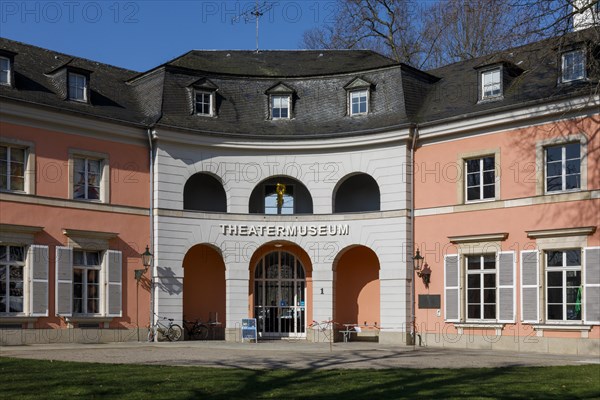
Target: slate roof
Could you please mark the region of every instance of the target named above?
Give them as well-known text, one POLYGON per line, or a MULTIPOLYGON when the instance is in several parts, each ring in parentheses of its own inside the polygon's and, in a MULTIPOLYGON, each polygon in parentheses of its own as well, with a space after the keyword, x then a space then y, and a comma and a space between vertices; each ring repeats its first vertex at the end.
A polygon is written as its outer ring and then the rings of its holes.
POLYGON ((494 112, 581 95, 590 95, 590 89, 594 88, 600 77, 598 66, 600 59, 597 29, 591 29, 570 33, 562 37, 548 39, 490 55, 448 65, 428 72, 440 78, 438 82, 434 83, 427 98, 414 121, 418 123, 431 123, 450 118, 463 118, 471 115, 494 112), (588 80, 564 84, 560 82, 561 56, 563 52, 574 48, 573 44, 587 43, 589 52, 588 65, 590 60, 594 59, 595 66, 588 70, 588 80), (504 77, 503 98, 495 101, 479 101, 479 71, 482 67, 502 65, 506 68, 517 69, 514 77, 504 77))
MULTIPOLYGON (((339 50, 305 51, 191 51, 144 74, 0 38, 0 50, 14 53, 14 87, 0 86, 0 98, 4 101, 18 101, 50 107, 69 113, 82 114, 144 127, 161 126, 207 135, 265 136, 276 139, 337 136, 374 133, 417 123, 424 124, 520 107, 590 93, 589 82, 563 84, 559 82, 560 53, 581 40, 597 46, 590 30, 569 34, 559 39, 551 39, 425 72, 403 65, 371 51, 339 50), (479 102, 479 69, 490 65, 502 65, 505 71, 504 96, 499 101, 479 102), (90 105, 66 100, 65 71, 70 68, 89 72, 91 95, 90 105), (268 90, 279 86, 293 89, 292 116, 290 120, 269 120, 268 90), (352 82, 370 83, 370 108, 367 116, 347 116, 347 86, 352 82), (209 86, 209 90, 216 90, 216 117, 195 116, 193 96, 195 85, 209 86)), ((590 74, 591 81, 598 81, 598 69, 590 74)), ((597 58, 600 53, 597 49, 590 53, 597 58)))
POLYGON ((286 50, 252 51, 205 51, 193 50, 171 61, 169 65, 197 71, 209 72, 228 75, 255 77, 308 77, 322 75, 336 75, 351 72, 363 71, 397 65, 397 62, 372 51, 364 50, 298 50, 290 51, 286 50))
POLYGON ((13 61, 14 81, 13 87, 0 84, 0 98, 27 102, 54 108, 61 111, 87 115, 130 123, 139 124, 143 122, 143 117, 139 110, 138 101, 134 93, 126 83, 130 79, 135 76, 136 72, 60 53, 2 38, 0 38, 0 49, 15 53, 13 61), (66 100, 66 74, 61 74, 62 68, 72 68, 78 71, 90 71, 90 103, 85 103, 66 100))

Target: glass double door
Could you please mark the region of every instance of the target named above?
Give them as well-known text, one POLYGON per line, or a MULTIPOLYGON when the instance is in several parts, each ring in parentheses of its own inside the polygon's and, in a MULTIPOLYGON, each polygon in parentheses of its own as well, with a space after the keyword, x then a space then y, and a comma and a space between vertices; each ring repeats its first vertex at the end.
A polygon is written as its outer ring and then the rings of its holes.
POLYGON ((258 263, 255 270, 254 297, 255 316, 258 322, 258 329, 262 337, 304 337, 306 330, 306 312, 305 299, 306 289, 305 270, 301 263, 293 254, 283 251, 277 251, 265 255, 258 263))

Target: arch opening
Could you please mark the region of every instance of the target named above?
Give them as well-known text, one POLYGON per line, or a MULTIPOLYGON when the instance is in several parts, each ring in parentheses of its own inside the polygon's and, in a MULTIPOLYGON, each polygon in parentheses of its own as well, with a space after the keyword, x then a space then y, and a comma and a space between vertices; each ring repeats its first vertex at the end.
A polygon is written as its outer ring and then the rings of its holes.
POLYGON ((313 214, 313 202, 310 193, 304 184, 294 178, 283 176, 276 176, 267 179, 259 183, 252 191, 249 201, 249 213, 262 214, 284 215, 299 214, 313 214))
POLYGON ((367 174, 363 173, 356 173, 341 180, 337 188, 334 192, 333 205, 333 213, 361 212, 380 211, 380 190, 378 185, 374 178, 367 174))
POLYGON ((209 339, 224 339, 226 315, 226 293, 225 264, 221 254, 214 248, 206 244, 198 244, 189 249, 183 260, 183 315, 185 320, 190 321, 198 320, 212 323, 209 339))
POLYGON ((184 192, 183 196, 184 204, 183 209, 188 210, 210 212, 227 212, 227 200, 225 191, 220 181, 210 174, 201 172, 193 175, 188 179, 184 187, 184 192))

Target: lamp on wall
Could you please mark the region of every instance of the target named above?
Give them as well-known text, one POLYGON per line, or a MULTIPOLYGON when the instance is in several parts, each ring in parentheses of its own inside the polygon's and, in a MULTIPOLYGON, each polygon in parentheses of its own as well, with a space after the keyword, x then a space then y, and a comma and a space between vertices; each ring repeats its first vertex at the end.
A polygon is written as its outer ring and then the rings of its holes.
POLYGON ((424 284, 428 288, 430 281, 430 276, 432 272, 427 263, 424 263, 424 257, 421 256, 418 248, 416 254, 413 258, 414 269, 418 277, 422 278, 424 284))
POLYGON ((141 254, 143 266, 144 266, 144 269, 137 269, 133 272, 135 272, 135 279, 139 282, 144 274, 152 264, 153 259, 153 255, 149 250, 149 246, 147 245, 144 253, 141 254))

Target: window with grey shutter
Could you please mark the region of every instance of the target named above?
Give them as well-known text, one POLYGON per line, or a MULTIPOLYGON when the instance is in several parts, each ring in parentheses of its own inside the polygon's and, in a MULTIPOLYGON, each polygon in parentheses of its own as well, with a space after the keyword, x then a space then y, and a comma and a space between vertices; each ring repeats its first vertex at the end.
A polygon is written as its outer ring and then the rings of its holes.
POLYGON ((30 270, 29 274, 30 278, 30 315, 35 316, 48 316, 48 270, 49 258, 48 246, 38 245, 32 245, 28 247, 27 260, 30 270))
POLYGON ((445 296, 444 300, 445 312, 445 320, 451 322, 460 322, 460 278, 459 259, 458 255, 446 255, 444 259, 444 290, 445 296))
POLYGON ((539 254, 537 250, 530 251, 521 251, 521 319, 523 322, 534 323, 539 323, 539 269, 538 265, 539 254))
POLYGON ((584 277, 583 300, 583 308, 584 322, 591 324, 600 324, 600 247, 590 247, 584 249, 584 277))
POLYGON ((509 252, 502 252, 498 253, 498 322, 515 322, 515 252, 511 251, 509 252))
POLYGON ((56 248, 56 261, 55 265, 56 273, 55 307, 56 309, 55 313, 59 316, 72 316, 72 300, 73 252, 71 248, 58 246, 56 248))
POLYGON ((108 250, 106 253, 107 260, 106 265, 106 308, 105 308, 107 316, 118 317, 122 316, 122 253, 119 251, 108 250))

